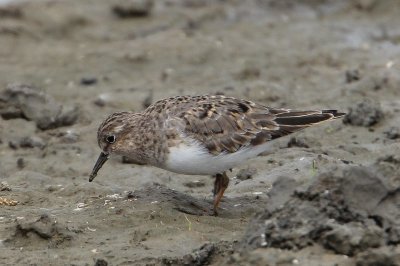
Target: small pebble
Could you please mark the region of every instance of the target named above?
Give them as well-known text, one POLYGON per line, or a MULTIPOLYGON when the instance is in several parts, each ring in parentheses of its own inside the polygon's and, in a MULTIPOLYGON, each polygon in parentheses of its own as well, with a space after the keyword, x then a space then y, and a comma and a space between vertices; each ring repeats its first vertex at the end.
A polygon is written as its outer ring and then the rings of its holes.
POLYGON ((88 86, 94 85, 98 82, 97 78, 93 77, 83 77, 82 79, 81 77, 80 83, 81 85, 88 86))
POLYGON ((120 1, 112 7, 112 12, 118 17, 123 19, 128 18, 142 17, 146 17, 150 15, 153 8, 154 4, 153 0, 122 0, 124 1, 120 1))

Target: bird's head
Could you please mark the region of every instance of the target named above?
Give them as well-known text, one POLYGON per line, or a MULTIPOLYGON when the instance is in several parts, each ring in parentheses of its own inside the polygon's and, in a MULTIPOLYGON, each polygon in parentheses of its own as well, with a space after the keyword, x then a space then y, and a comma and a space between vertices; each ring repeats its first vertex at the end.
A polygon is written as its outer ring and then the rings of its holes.
POLYGON ((129 112, 119 112, 111 115, 107 118, 104 121, 98 128, 97 137, 98 144, 102 151, 99 156, 97 160, 90 176, 89 181, 90 183, 96 177, 97 173, 104 164, 112 154, 126 155, 128 151, 133 149, 132 145, 135 145, 131 141, 127 141, 127 135, 132 131, 132 127, 135 125, 134 121, 137 117, 137 115, 133 113, 129 112))

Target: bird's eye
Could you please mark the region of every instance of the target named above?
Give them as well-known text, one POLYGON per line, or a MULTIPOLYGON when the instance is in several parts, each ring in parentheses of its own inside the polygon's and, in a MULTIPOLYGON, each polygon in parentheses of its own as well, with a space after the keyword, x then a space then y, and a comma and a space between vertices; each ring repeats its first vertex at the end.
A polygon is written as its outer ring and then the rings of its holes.
POLYGON ((111 144, 115 142, 116 141, 116 137, 113 135, 108 136, 106 137, 106 141, 111 144))

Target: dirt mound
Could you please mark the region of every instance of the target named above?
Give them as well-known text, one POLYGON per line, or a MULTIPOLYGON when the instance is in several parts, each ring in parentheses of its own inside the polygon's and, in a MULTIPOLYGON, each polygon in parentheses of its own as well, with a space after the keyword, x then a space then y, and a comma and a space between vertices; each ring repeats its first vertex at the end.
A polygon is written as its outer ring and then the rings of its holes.
POLYGON ((0 94, 0 115, 5 119, 9 119, 22 118, 31 121, 35 121, 38 128, 44 130, 62 126, 66 126, 74 124, 78 117, 78 111, 77 107, 64 108, 62 105, 55 101, 55 99, 41 90, 32 86, 20 84, 13 84, 7 86, 0 94))
MULTIPOLYGON (((395 246, 400 242, 400 214, 398 203, 400 196, 400 189, 391 189, 387 179, 370 168, 355 166, 344 166, 320 175, 309 185, 296 189, 288 201, 281 207, 259 213, 251 222, 239 248, 247 251, 262 247, 270 247, 288 250, 300 250, 313 245, 319 245, 338 254, 353 256, 374 248, 395 246)), ((274 190, 282 187, 276 187, 272 191, 270 201, 274 201, 274 190)), ((363 255, 359 258, 369 256, 363 255)))

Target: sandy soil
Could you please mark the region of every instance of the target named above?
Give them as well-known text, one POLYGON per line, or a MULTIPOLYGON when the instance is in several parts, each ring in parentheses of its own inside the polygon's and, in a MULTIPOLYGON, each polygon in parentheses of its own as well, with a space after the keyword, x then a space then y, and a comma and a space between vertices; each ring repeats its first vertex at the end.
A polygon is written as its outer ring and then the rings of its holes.
POLYGON ((310 1, 217 1, 197 0, 131 1, 86 0, 82 1, 35 1, 0 7, 0 265, 231 265, 400 265, 400 209, 398 205, 400 180, 400 70, 399 66, 400 50, 400 5, 397 0, 310 1), (149 167, 123 163, 122 158, 114 158, 106 164, 92 183, 88 183, 88 176, 100 151, 97 146, 96 131, 99 124, 109 113, 122 110, 139 111, 157 99, 180 94, 200 94, 217 93, 249 99, 275 107, 340 109, 349 113, 345 119, 325 124, 276 141, 271 151, 240 166, 231 173, 231 184, 222 203, 219 217, 210 216, 207 211, 212 207, 212 178, 204 176, 184 176, 149 167))

